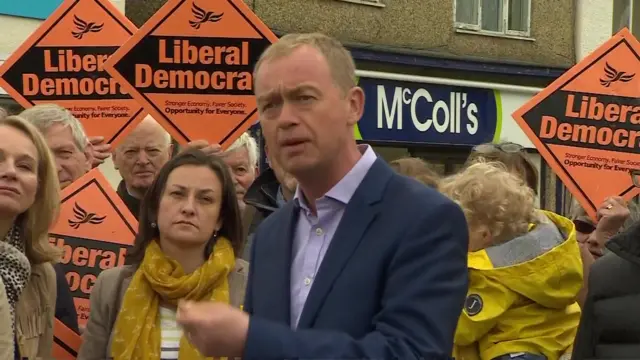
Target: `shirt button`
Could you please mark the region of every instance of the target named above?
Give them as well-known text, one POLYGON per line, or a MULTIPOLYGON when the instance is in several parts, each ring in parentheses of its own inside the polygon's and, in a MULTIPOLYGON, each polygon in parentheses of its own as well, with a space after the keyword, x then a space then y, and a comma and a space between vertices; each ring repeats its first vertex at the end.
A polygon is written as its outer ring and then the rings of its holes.
POLYGON ((323 230, 320 228, 316 228, 316 235, 320 236, 323 235, 323 230))
POLYGON ((307 287, 308 286, 310 285, 312 281, 311 279, 307 277, 307 278, 304 279, 304 283, 307 287))

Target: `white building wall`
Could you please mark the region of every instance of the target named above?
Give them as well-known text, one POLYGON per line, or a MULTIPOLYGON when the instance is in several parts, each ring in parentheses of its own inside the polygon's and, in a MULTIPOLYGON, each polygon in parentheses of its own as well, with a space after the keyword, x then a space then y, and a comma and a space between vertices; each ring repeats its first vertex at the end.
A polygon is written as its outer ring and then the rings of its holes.
POLYGON ((613 0, 576 0, 577 11, 576 12, 576 27, 575 31, 576 61, 578 62, 611 37, 612 33, 613 7, 613 0))

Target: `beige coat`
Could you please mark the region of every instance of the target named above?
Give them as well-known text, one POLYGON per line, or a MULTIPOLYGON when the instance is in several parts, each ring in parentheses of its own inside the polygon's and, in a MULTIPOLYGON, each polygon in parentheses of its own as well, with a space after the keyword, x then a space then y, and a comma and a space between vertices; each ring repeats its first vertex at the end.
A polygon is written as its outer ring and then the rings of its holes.
POLYGON ((55 270, 50 263, 33 265, 30 279, 23 291, 16 306, 16 321, 17 339, 21 357, 30 359, 47 360, 52 360, 53 330, 57 292, 55 270))
MULTIPOLYGON (((112 331, 124 296, 135 270, 130 265, 106 270, 99 275, 92 289, 90 300, 90 312, 89 319, 83 334, 83 343, 78 354, 77 360, 100 360, 111 359, 112 331)), ((243 304, 248 272, 248 263, 238 258, 234 271, 229 275, 230 297, 230 303, 237 308, 243 304)))
POLYGON ((11 318, 10 307, 7 296, 5 287, 1 277, 0 279, 0 359, 13 359, 14 355, 14 340, 11 323, 12 319, 11 318))

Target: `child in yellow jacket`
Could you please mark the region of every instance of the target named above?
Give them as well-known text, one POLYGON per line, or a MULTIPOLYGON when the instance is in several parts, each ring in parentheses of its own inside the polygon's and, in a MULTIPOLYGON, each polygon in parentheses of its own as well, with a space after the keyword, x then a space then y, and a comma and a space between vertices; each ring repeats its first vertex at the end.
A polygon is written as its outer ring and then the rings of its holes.
POLYGON ((465 213, 470 233, 468 262, 470 282, 467 298, 458 325, 454 341, 454 357, 458 360, 558 360, 572 345, 580 318, 580 309, 576 299, 582 284, 582 264, 573 223, 568 219, 553 213, 534 209, 534 194, 520 178, 508 172, 498 164, 477 163, 457 174, 443 180, 440 190, 459 204, 465 213))

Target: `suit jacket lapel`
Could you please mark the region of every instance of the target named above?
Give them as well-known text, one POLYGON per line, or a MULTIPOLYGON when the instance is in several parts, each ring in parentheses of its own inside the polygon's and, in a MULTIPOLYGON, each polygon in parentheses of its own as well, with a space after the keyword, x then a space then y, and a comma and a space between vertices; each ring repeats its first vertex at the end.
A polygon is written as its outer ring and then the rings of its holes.
MULTIPOLYGON (((257 241, 267 240, 264 246, 268 247, 265 252, 261 254, 262 261, 266 263, 260 267, 260 271, 269 271, 265 276, 258 276, 259 279, 266 279, 265 284, 256 284, 256 288, 260 289, 264 305, 259 312, 263 317, 282 323, 290 324, 290 276, 292 257, 292 247, 299 211, 292 200, 286 205, 281 213, 273 215, 281 217, 282 220, 273 222, 283 224, 282 228, 276 229, 267 235, 272 239, 264 238, 257 241)), ((254 243, 253 247, 259 245, 254 243)))
POLYGON ((390 178, 392 171, 382 160, 378 159, 369 171, 349 202, 334 236, 322 262, 305 304, 298 326, 300 328, 306 328, 311 327, 324 300, 328 294, 333 284, 346 265, 363 238, 371 222, 375 219, 379 212, 384 188, 390 178))

